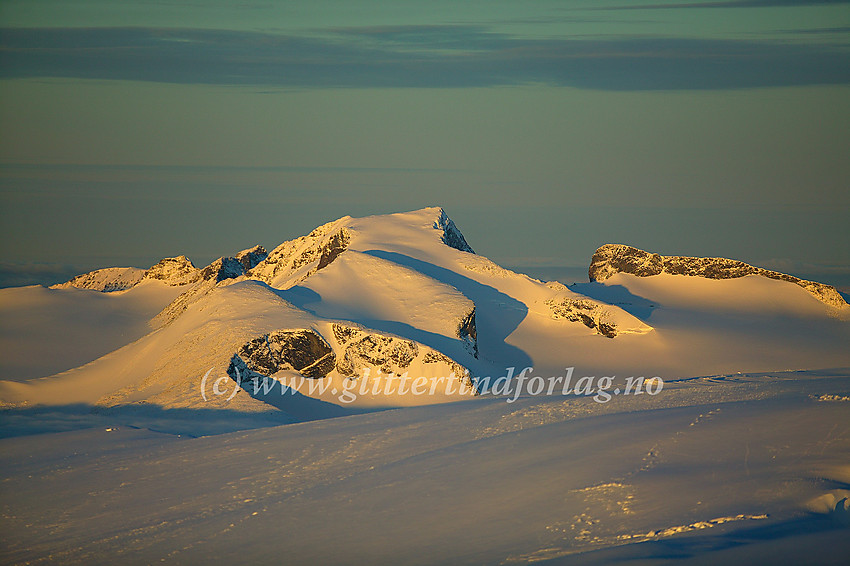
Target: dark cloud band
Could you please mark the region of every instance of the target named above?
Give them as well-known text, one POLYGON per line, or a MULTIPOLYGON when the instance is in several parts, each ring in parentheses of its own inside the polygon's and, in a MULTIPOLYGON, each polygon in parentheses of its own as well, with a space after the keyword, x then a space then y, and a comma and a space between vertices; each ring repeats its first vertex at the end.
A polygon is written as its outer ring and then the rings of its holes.
POLYGON ((820 84, 845 84, 850 82, 850 50, 838 45, 714 39, 638 38, 598 39, 538 39, 516 38, 470 26, 415 26, 405 27, 327 30, 320 36, 300 36, 217 30, 140 28, 84 28, 4 29, 0 34, 0 78, 55 77, 134 80, 186 84, 250 85, 311 88, 336 87, 480 87, 504 85, 541 84, 605 90, 719 89, 820 84))

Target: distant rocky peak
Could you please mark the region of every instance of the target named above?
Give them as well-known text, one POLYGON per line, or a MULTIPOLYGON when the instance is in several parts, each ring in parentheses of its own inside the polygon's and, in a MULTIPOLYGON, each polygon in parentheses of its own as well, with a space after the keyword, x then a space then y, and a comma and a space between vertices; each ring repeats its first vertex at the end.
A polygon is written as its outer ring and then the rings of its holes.
POLYGON ((164 258, 145 272, 144 279, 153 279, 162 281, 169 285, 176 286, 195 282, 201 279, 202 275, 200 270, 195 267, 190 260, 183 255, 174 257, 164 258))
POLYGON ((453 221, 448 216, 442 208, 440 208, 438 217, 434 224, 434 228, 442 230, 443 234, 440 239, 447 245, 458 250, 475 254, 474 250, 469 246, 464 237, 453 221))
POLYGON ((99 269, 73 277, 69 281, 51 286, 52 289, 78 288, 104 292, 124 291, 133 287, 140 282, 146 273, 144 269, 129 267, 116 267, 99 269))
POLYGON ((617 273, 629 273, 637 276, 644 277, 660 274, 663 270, 663 259, 661 255, 644 251, 634 247, 620 244, 605 244, 597 249, 592 258, 588 273, 590 281, 602 281, 617 273))
POLYGON ((794 276, 753 266, 738 260, 723 258, 705 258, 681 256, 663 256, 626 245, 616 244, 607 244, 598 248, 592 258, 588 273, 590 281, 602 281, 617 273, 626 273, 642 277, 648 277, 663 273, 675 275, 695 276, 711 279, 727 279, 738 278, 750 275, 757 275, 772 279, 785 281, 797 284, 826 305, 838 308, 847 306, 846 301, 834 287, 816 282, 804 280, 794 276))

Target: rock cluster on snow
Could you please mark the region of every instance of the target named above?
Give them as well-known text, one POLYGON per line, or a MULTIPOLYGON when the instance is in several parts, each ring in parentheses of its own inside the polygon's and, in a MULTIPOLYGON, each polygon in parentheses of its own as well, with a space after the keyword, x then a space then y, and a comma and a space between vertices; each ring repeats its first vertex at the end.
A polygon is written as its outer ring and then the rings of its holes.
POLYGON ((198 270, 199 278, 160 312, 153 321, 155 327, 167 323, 179 316, 190 305, 205 295, 223 281, 234 279, 244 275, 246 271, 246 266, 254 266, 261 261, 268 254, 262 246, 256 246, 238 253, 235 257, 225 257, 219 258, 201 270, 198 270))
POLYGON ((420 357, 424 364, 445 363, 456 378, 470 389, 474 389, 474 385, 469 377, 467 369, 447 356, 425 345, 398 337, 385 335, 348 325, 334 324, 332 330, 339 349, 336 367, 341 376, 354 377, 362 375, 367 368, 376 368, 387 374, 392 373, 400 375, 406 372, 414 360, 420 357))
POLYGON ((254 247, 240 252, 234 257, 221 257, 211 263, 200 271, 200 279, 207 281, 214 281, 217 283, 227 279, 232 279, 243 275, 263 260, 268 254, 264 247, 258 245, 254 247))
POLYGON ((411 363, 419 354, 419 348, 416 342, 409 340, 367 332, 355 327, 338 324, 332 326, 334 337, 342 350, 337 365, 337 369, 341 375, 355 377, 362 374, 364 369, 373 367, 378 368, 385 373, 402 373, 407 370, 411 363))
POLYGON ((269 255, 267 251, 262 245, 257 245, 253 247, 243 250, 236 254, 235 259, 242 264, 243 273, 246 273, 257 265, 269 255))
POLYGON ((217 282, 241 276, 261 262, 269 253, 260 245, 241 251, 234 257, 225 257, 219 258, 200 270, 184 255, 164 258, 147 270, 129 267, 99 269, 79 275, 64 283, 52 286, 57 289, 73 287, 106 292, 128 290, 144 280, 157 280, 172 286, 180 286, 205 281, 213 281, 217 282))
POLYGON ((560 298, 562 299, 549 299, 544 302, 550 307, 552 319, 563 319, 573 322, 579 322, 590 328, 595 330, 600 334, 609 338, 614 338, 617 334, 617 327, 610 319, 609 312, 604 305, 585 299, 560 298))
POLYGON ((270 376, 281 370, 295 370, 309 378, 323 378, 335 367, 335 357, 331 348, 319 334, 307 329, 300 330, 279 330, 251 340, 242 346, 232 358, 227 371, 232 378, 237 379, 236 368, 241 379, 250 379, 256 375, 270 376))
POLYGON ((386 374, 402 375, 408 371, 415 360, 419 359, 424 365, 444 363, 456 379, 470 390, 474 390, 474 385, 466 368, 442 353, 414 341, 379 333, 358 327, 336 323, 331 327, 336 348, 332 348, 322 336, 310 329, 280 330, 254 338, 242 345, 232 357, 227 372, 234 380, 250 380, 256 377, 268 377, 282 370, 294 370, 308 378, 316 379, 325 378, 334 368, 342 376, 352 378, 363 376, 367 371, 378 370, 386 374))

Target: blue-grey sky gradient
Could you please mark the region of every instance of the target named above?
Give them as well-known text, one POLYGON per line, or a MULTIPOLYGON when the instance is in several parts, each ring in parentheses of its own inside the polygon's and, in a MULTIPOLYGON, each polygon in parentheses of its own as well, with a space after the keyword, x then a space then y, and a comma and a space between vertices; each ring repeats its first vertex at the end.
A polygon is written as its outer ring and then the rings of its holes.
POLYGON ((850 2, 767 0, 663 2, 656 0, 419 1, 338 0, 274 2, 111 0, 5 0, 0 9, 0 285, 54 280, 78 270, 111 265, 147 266, 166 255, 186 254, 199 265, 258 243, 270 247, 344 214, 363 215, 443 205, 478 251, 506 265, 580 273, 599 244, 619 241, 667 254, 725 256, 850 286, 850 162, 850 2))

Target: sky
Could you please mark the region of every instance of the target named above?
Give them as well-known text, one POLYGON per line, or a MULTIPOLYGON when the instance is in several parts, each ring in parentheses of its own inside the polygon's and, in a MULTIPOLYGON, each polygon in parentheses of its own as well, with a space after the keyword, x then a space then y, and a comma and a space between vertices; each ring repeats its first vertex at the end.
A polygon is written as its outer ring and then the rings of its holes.
POLYGON ((0 0, 0 286, 55 282, 98 266, 149 266, 162 257, 185 254, 198 266, 259 243, 269 248, 344 215, 363 216, 442 205, 474 249, 502 264, 538 276, 584 279, 592 253, 603 243, 623 243, 668 255, 723 256, 847 287, 850 279, 850 1, 748 0, 401 1, 0 0))

